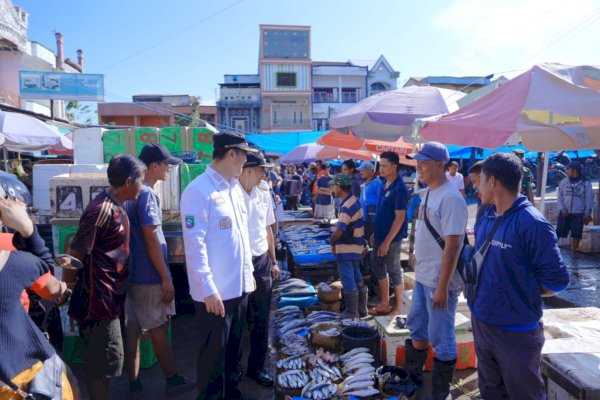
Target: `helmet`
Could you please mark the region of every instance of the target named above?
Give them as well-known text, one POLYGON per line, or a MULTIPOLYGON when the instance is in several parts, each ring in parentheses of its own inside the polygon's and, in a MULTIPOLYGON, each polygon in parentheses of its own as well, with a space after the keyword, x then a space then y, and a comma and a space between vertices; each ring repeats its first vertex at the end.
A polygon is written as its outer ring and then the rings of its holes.
POLYGON ((1 171, 0 172, 0 198, 7 199, 16 199, 21 201, 28 206, 32 205, 32 197, 30 193, 25 184, 20 181, 15 175, 1 171))

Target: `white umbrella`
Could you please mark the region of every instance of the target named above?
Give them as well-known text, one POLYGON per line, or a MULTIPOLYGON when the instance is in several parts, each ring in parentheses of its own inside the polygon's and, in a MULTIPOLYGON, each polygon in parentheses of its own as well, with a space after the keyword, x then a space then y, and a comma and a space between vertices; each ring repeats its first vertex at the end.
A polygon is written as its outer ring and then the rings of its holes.
POLYGON ((4 145, 7 150, 20 152, 27 151, 33 151, 53 149, 62 150, 68 150, 73 148, 72 141, 59 132, 58 128, 49 125, 38 119, 24 114, 12 112, 0 111, 0 131, 4 136, 4 145))

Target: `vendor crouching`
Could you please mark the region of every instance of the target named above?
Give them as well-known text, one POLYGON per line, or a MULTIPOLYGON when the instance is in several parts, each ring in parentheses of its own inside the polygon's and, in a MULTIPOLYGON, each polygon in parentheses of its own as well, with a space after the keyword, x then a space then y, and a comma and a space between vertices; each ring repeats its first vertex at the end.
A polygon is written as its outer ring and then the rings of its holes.
POLYGON ((358 198, 352 195, 352 178, 343 174, 337 174, 331 181, 335 196, 342 200, 338 217, 339 222, 330 242, 337 261, 339 275, 343 285, 345 305, 345 311, 341 314, 342 319, 364 317, 368 315, 367 304, 368 289, 364 284, 360 269, 360 263, 363 257, 364 247, 364 224, 362 208, 358 198))

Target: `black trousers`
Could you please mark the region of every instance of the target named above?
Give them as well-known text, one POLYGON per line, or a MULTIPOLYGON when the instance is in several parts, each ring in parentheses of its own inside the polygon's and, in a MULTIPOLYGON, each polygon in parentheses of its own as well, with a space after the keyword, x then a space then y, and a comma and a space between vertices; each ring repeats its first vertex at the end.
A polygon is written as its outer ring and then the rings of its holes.
MULTIPOLYGON (((268 349, 269 317, 272 293, 272 264, 268 257, 267 252, 260 256, 253 257, 254 275, 257 285, 257 289, 249 295, 247 315, 247 319, 250 330, 250 337, 251 347, 248 362, 248 372, 257 372, 263 370, 268 349)), ((241 361, 242 351, 241 349, 239 355, 241 361)))
POLYGON ((284 209, 287 210, 298 210, 298 196, 286 196, 286 201, 284 209))
POLYGON ((228 398, 230 393, 237 390, 237 383, 228 381, 227 377, 237 370, 237 357, 240 347, 241 336, 244 326, 248 299, 248 295, 245 293, 240 297, 224 301, 225 317, 220 317, 206 311, 206 305, 202 302, 194 302, 199 325, 199 335, 200 349, 197 359, 197 385, 199 392, 199 398, 210 400, 228 398))

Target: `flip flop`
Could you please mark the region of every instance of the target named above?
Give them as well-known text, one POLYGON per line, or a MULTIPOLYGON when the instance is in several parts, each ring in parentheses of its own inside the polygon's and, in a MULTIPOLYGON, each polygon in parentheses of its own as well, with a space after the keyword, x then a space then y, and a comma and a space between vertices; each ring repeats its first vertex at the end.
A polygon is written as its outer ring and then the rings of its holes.
POLYGON ((378 306, 377 306, 372 309, 368 311, 368 314, 374 316, 385 316, 391 314, 391 313, 393 310, 393 308, 390 308, 390 310, 386 312, 379 309, 378 310, 378 306))

